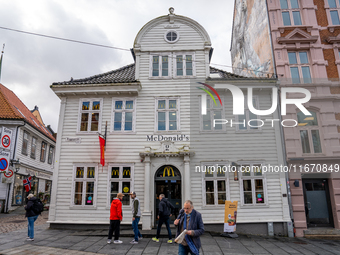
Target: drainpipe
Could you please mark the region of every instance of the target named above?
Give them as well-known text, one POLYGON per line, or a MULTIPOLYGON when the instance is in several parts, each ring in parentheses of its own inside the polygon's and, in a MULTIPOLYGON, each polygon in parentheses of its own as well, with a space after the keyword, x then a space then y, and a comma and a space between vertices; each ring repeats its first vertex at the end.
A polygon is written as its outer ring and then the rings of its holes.
MULTIPOLYGON (((13 157, 12 160, 15 160, 16 152, 16 147, 18 140, 18 135, 19 127, 25 126, 26 124, 26 122, 23 123, 25 124, 17 126, 15 142, 14 147, 13 153, 13 157)), ((13 183, 8 183, 8 190, 6 202, 5 213, 8 213, 8 206, 10 194, 11 188, 11 184, 13 183)))

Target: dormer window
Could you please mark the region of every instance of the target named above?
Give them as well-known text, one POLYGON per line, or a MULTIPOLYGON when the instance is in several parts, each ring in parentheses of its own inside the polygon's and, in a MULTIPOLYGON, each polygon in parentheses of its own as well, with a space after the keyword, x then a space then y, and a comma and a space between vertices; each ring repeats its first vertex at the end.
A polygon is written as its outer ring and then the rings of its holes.
POLYGON ((298 0, 280 0, 280 1, 282 12, 283 25, 285 26, 298 25, 302 25, 300 12, 298 0), (292 23, 291 21, 293 21, 293 25, 292 23))

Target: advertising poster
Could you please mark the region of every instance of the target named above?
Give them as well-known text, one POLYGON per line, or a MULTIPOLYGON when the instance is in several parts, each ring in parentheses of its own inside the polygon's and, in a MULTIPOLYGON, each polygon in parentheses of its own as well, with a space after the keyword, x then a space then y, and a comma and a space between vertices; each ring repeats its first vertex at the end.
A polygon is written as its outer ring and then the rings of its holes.
POLYGON ((224 227, 224 232, 234 232, 236 231, 236 227, 237 209, 238 201, 225 201, 225 208, 224 227))

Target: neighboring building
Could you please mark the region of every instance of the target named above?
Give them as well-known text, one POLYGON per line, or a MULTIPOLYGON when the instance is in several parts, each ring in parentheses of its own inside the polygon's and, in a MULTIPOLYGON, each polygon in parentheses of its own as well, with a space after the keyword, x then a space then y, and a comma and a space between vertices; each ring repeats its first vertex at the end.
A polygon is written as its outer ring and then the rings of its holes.
POLYGON ((28 193, 25 190, 22 181, 32 175, 32 189, 30 192, 37 196, 44 192, 43 199, 48 205, 51 196, 52 178, 54 167, 55 139, 47 129, 31 112, 13 92, 0 83, 0 133, 3 126, 4 127, 12 130, 12 141, 10 151, 10 168, 14 173, 13 178, 7 178, 2 174, 0 174, 1 181, 0 186, 0 200, 4 200, 5 211, 12 210, 19 206, 24 204, 28 193))
MULTIPOLYGON (((297 237, 312 233, 306 229, 317 227, 329 227, 340 228, 340 217, 339 198, 340 179, 335 172, 340 163, 340 92, 339 79, 340 69, 339 44, 340 40, 339 1, 333 0, 270 0, 249 1, 235 1, 234 21, 231 53, 234 72, 241 75, 261 77, 275 75, 279 78, 281 87, 299 87, 307 89, 311 92, 311 100, 303 105, 313 114, 307 117, 297 108, 291 105, 287 109, 287 114, 284 119, 296 119, 299 125, 295 128, 284 128, 287 165, 297 168, 296 173, 290 172, 289 176, 291 192, 292 216, 297 237), (316 166, 311 174, 313 165, 316 166)), ((298 98, 298 94, 291 97, 298 98)))
MULTIPOLYGON (((287 225, 290 221, 285 175, 280 173, 264 173, 259 166, 263 164, 283 164, 283 154, 279 128, 264 127, 254 128, 238 124, 231 127, 224 125, 213 125, 214 119, 226 118, 241 122, 248 121, 251 116, 247 107, 245 115, 232 116, 232 96, 224 87, 227 83, 242 87, 244 84, 254 87, 254 101, 257 106, 266 107, 271 103, 266 88, 276 87, 276 79, 249 79, 208 66, 212 52, 210 37, 202 26, 190 18, 173 14, 172 8, 170 14, 151 20, 137 34, 132 51, 136 62, 119 69, 87 78, 54 83, 50 86, 61 100, 61 106, 57 141, 56 166, 49 219, 52 228, 68 224, 81 226, 108 224, 110 203, 119 191, 125 193, 123 201, 123 224, 131 224, 131 202, 128 193, 135 190, 141 202, 142 217, 141 221, 143 229, 149 229, 156 224, 157 198, 162 192, 176 206, 176 215, 186 199, 191 199, 196 209, 202 213, 206 229, 211 224, 218 224, 218 230, 223 231, 225 200, 239 200, 237 215, 238 232, 266 234, 268 229, 273 229, 272 234, 287 234, 287 225), (197 81, 208 83, 216 89, 221 97, 222 104, 213 104, 213 99, 207 99, 207 114, 201 115, 200 103, 205 94, 196 86, 201 86, 197 81), (216 171, 198 172, 197 167, 203 170, 205 166, 228 167, 234 163, 244 166, 245 173, 237 175, 231 172, 216 171), (105 166, 99 165, 100 155, 98 133, 104 134, 107 122, 107 132, 105 166), (252 166, 259 171, 253 172, 246 171, 252 166)), ((268 117, 278 118, 277 113, 268 117)))

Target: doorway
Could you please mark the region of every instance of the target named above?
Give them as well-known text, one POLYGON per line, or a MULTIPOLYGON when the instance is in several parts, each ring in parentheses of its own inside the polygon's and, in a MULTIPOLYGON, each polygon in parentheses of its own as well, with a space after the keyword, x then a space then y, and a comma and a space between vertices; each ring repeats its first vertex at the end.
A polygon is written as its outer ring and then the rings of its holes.
POLYGON ((334 227, 333 222, 332 212, 327 179, 303 179, 303 186, 305 207, 306 219, 307 223, 307 227, 334 227))
POLYGON ((158 198, 160 194, 164 194, 167 199, 175 208, 174 214, 170 218, 170 223, 173 223, 177 217, 179 212, 182 207, 181 194, 182 194, 181 189, 181 175, 178 169, 171 165, 166 165, 159 168, 156 173, 155 178, 155 213, 154 217, 155 227, 158 223, 157 217, 159 209, 159 202, 160 202, 158 198))

